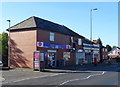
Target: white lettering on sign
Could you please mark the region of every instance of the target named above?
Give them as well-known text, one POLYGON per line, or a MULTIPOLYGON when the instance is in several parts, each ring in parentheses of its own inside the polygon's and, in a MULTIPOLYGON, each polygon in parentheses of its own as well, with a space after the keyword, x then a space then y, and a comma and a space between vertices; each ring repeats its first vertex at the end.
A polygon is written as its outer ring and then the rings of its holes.
POLYGON ((56 50, 48 50, 48 52, 56 52, 56 50))
POLYGON ((78 52, 83 52, 83 50, 78 50, 78 52))

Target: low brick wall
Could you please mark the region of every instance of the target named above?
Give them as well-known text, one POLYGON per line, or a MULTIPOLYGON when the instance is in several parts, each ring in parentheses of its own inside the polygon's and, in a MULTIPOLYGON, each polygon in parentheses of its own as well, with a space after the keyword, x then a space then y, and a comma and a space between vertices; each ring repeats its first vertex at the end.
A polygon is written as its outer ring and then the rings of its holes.
POLYGON ((120 55, 107 55, 111 58, 115 58, 119 57, 120 59, 120 55))

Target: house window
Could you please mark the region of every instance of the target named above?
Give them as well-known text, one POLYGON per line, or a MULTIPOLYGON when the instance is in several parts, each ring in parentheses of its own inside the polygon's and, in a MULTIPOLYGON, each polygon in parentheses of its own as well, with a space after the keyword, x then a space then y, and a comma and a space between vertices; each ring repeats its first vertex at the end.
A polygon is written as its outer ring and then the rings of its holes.
POLYGON ((50 41, 54 41, 54 33, 50 32, 50 41))
POLYGON ((107 49, 105 49, 106 51, 107 53, 107 49))
POLYGON ((103 54, 103 58, 104 60, 104 56, 103 54))
POLYGON ((73 37, 71 37, 71 41, 73 44, 73 37))
POLYGON ((104 49, 103 47, 103 51, 104 53, 104 49))
POLYGON ((79 37, 78 41, 78 45, 82 45, 82 41, 79 37))

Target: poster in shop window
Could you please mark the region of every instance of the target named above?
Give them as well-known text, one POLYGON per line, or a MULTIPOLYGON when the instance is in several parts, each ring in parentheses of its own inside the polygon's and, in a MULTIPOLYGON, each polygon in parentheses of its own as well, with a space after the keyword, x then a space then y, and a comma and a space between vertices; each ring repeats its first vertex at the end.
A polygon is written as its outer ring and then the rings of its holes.
POLYGON ((36 69, 40 70, 41 66, 40 62, 41 63, 40 61, 44 61, 44 53, 40 53, 40 51, 35 51, 34 54, 34 69, 36 69))
POLYGON ((40 59, 39 61, 40 52, 36 51, 34 53, 34 69, 40 69, 40 59))
POLYGON ((40 53, 40 61, 44 61, 44 53, 40 53))
POLYGON ((70 52, 63 52, 63 57, 67 62, 70 58, 70 52))

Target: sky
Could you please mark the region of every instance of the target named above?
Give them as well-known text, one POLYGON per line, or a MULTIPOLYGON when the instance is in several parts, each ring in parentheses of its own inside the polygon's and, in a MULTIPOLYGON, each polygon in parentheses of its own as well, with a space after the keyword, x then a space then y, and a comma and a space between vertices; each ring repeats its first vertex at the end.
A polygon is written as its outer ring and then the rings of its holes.
MULTIPOLYGON (((119 25, 120 21, 120 16, 118 16, 118 45, 120 48, 120 23, 119 25)), ((120 15, 120 3, 119 1, 118 8, 118 15, 120 15)))
POLYGON ((4 31, 8 28, 8 23, 6 20, 10 19, 11 21, 11 26, 12 26, 32 16, 34 16, 48 20, 59 24, 67 26, 67 27, 81 35, 86 37, 86 38, 90 39, 90 9, 97 8, 98 10, 92 12, 93 25, 92 30, 93 30, 92 37, 95 40, 99 38, 102 40, 103 45, 110 44, 108 45, 114 46, 114 45, 118 46, 118 3, 116 2, 2 2, 0 5, 2 9, 2 14, 1 22, 0 24, 2 25, 0 28, 0 33, 4 31))

